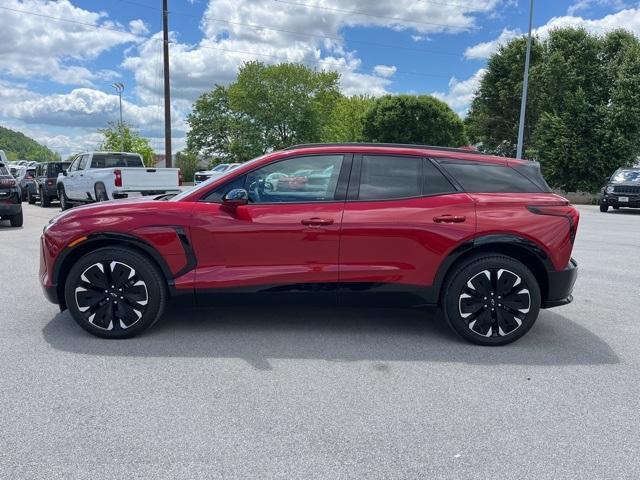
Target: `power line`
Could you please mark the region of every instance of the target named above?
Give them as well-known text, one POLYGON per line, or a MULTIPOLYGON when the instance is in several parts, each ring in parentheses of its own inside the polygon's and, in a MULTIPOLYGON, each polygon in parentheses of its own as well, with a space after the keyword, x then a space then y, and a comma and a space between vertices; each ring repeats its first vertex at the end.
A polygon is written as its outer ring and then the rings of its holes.
MULTIPOLYGON (((302 32, 262 25, 235 21, 211 17, 207 17, 208 21, 246 27, 260 31, 265 30, 278 32, 307 37, 332 40, 342 42, 346 41, 342 37, 329 35, 315 34, 306 32, 302 32)), ((446 55, 452 56, 461 57, 461 54, 448 51, 408 47, 403 45, 381 43, 355 39, 350 39, 348 43, 355 43, 379 47, 412 51, 422 53, 446 55)), ((115 0, 119 2, 143 6, 150 9, 159 10, 157 7, 129 0, 115 0)), ((194 15, 181 12, 170 11, 171 14, 192 18, 200 20, 201 17, 194 15)))
MULTIPOLYGON (((286 61, 291 62, 289 58, 284 56, 262 53, 217 47, 199 45, 198 48, 223 51, 233 53, 238 53, 242 54, 263 56, 286 61)), ((431 74, 422 72, 417 72, 401 70, 401 71, 396 70, 393 75, 399 74, 420 76, 442 78, 450 78, 450 76, 446 75, 431 74)), ((301 61, 301 63, 321 65, 326 64, 338 69, 340 65, 330 60, 316 60, 314 61, 301 61)))
POLYGON ((52 16, 35 12, 15 9, 8 7, 0 6, 0 9, 6 10, 11 12, 31 15, 58 21, 81 25, 93 28, 114 31, 119 33, 128 34, 138 36, 128 31, 116 28, 106 26, 96 25, 91 23, 57 17, 52 16))
POLYGON ((353 15, 359 15, 396 21, 396 22, 420 24, 443 27, 445 28, 461 30, 467 30, 471 27, 463 26, 456 26, 454 25, 437 23, 403 18, 372 14, 367 12, 361 11, 346 10, 342 9, 304 3, 300 3, 286 0, 273 0, 274 2, 296 6, 319 9, 329 11, 333 11, 353 15))

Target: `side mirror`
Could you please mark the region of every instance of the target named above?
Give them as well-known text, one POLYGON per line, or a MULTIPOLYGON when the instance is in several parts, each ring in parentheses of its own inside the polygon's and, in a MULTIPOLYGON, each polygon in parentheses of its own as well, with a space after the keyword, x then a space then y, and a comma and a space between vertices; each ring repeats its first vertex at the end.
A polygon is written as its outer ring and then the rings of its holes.
POLYGON ((244 189, 233 189, 225 194, 223 198, 223 205, 228 207, 235 208, 242 205, 246 205, 249 200, 248 192, 244 189))
POLYGON ((61 172, 63 176, 68 176, 68 174, 67 170, 62 170, 62 172, 61 172))

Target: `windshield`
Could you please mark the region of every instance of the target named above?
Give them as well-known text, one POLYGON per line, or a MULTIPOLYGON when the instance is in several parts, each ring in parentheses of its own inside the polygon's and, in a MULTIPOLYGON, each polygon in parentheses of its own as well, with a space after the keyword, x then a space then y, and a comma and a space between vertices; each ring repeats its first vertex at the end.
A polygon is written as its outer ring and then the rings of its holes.
POLYGON ((139 155, 131 154, 125 154, 109 153, 107 154, 94 154, 91 163, 91 168, 114 168, 137 167, 145 167, 139 155))
POLYGON ((227 169, 228 168, 228 164, 221 164, 210 170, 213 172, 221 172, 227 169))
POLYGON ((623 170, 615 173, 612 179, 613 182, 640 182, 640 170, 623 170))
MULTIPOLYGON (((196 191, 206 190, 211 183, 216 182, 230 174, 233 173, 233 169, 230 169, 223 174, 223 175, 211 178, 201 183, 194 187, 191 187, 170 199, 169 201, 180 201, 186 197, 196 191)), ((265 154, 260 156, 241 164, 238 164, 238 166, 243 165, 250 165, 262 159, 269 154, 265 154)))

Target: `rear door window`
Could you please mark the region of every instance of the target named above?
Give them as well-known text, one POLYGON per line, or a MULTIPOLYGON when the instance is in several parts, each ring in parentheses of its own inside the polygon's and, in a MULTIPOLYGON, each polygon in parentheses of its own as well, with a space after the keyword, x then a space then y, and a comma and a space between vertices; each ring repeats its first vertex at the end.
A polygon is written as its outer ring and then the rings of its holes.
POLYGON ((92 160, 90 168, 115 168, 138 167, 145 167, 141 159, 138 155, 107 154, 94 154, 92 160))
POLYGON ((422 172, 422 158, 405 156, 363 155, 362 161, 358 199, 370 201, 407 198, 421 196, 423 187, 422 172))
POLYGON ((534 183, 525 176, 509 166, 456 160, 440 160, 439 163, 463 188, 466 192, 473 193, 538 193, 544 191, 542 188, 534 183))

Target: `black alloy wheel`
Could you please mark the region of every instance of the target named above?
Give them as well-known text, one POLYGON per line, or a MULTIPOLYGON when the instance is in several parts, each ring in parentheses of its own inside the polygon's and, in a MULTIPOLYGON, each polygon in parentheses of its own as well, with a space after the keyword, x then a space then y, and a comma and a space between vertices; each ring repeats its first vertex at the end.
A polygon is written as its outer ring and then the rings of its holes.
POLYGON ((449 278, 443 303, 446 318, 452 328, 466 339, 481 345, 503 345, 518 339, 530 329, 538 316, 540 305, 540 293, 538 283, 528 268, 515 259, 504 256, 489 255, 473 259, 458 266, 449 278))
POLYGON ((70 271, 65 286, 65 297, 69 310, 78 324, 92 334, 106 338, 126 338, 134 336, 155 323, 162 314, 166 301, 166 282, 159 271, 148 259, 134 251, 122 248, 102 248, 82 257, 70 271))

